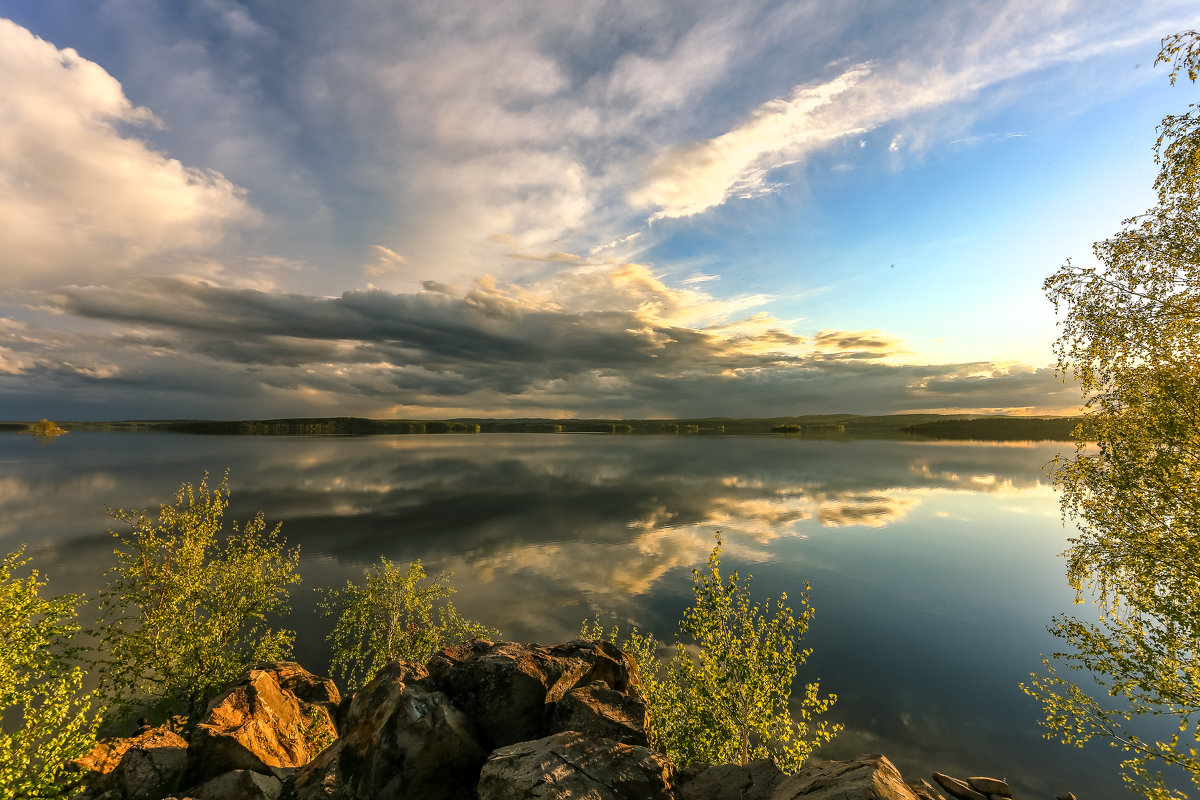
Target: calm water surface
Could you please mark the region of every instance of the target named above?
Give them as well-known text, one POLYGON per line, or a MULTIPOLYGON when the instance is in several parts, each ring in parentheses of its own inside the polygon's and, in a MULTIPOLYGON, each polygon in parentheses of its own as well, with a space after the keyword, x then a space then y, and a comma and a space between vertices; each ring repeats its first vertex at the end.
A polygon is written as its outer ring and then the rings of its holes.
POLYGON ((345 583, 382 555, 401 563, 420 557, 430 571, 453 570, 462 612, 500 629, 507 639, 556 642, 572 638, 585 617, 633 623, 668 639, 690 597, 690 569, 703 565, 718 530, 726 537, 725 567, 753 572, 756 596, 796 593, 807 579, 817 613, 805 642, 815 650, 800 677, 840 696, 833 714, 848 730, 822 754, 839 759, 863 752, 885 752, 909 779, 940 772, 1007 777, 1021 796, 1050 798, 1069 789, 1082 799, 1125 797, 1108 747, 1074 750, 1040 738, 1037 706, 1016 687, 1056 644, 1044 629, 1051 616, 1072 606, 1060 554, 1068 538, 1042 469, 1065 445, 810 440, 772 437, 628 437, 548 434, 366 437, 206 437, 168 434, 74 433, 44 443, 27 436, 0 433, 0 553, 27 542, 35 564, 50 578, 52 592, 95 591, 112 556, 105 507, 152 507, 169 500, 180 483, 231 469, 233 518, 244 519, 261 509, 301 551, 304 584, 295 597, 298 659, 317 672, 325 669, 328 622, 315 615, 312 587, 345 583))

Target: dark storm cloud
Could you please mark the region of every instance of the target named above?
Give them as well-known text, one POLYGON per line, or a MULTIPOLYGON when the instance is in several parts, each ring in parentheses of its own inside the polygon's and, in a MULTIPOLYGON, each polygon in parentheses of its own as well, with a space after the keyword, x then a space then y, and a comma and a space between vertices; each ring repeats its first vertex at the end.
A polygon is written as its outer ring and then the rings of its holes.
POLYGON ((249 416, 305 414, 472 413, 536 415, 684 416, 711 415, 765 416, 830 410, 876 413, 933 408, 1009 409, 1069 406, 1075 399, 1050 371, 982 364, 924 365, 882 363, 882 357, 904 352, 899 343, 880 332, 822 331, 812 345, 763 313, 729 322, 737 307, 692 290, 667 288, 635 264, 556 277, 550 285, 519 286, 482 279, 462 290, 437 284, 410 295, 369 289, 327 297, 223 287, 192 279, 159 278, 113 287, 68 287, 40 298, 41 308, 99 331, 67 333, 12 323, 0 330, 0 399, 12 409, 39 396, 69 397, 79 407, 100 391, 129 416, 249 416))

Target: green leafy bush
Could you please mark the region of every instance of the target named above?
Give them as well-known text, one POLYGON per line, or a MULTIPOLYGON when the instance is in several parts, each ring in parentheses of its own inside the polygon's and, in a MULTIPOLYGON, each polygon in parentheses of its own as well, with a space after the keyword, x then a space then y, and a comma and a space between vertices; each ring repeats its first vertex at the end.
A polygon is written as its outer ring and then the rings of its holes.
POLYGON ((95 742, 94 694, 82 691, 84 670, 73 663, 72 637, 80 628, 75 622, 77 595, 45 599, 39 593, 46 584, 34 570, 24 579, 15 575, 27 562, 21 549, 0 561, 0 708, 4 713, 0 730, 0 798, 56 798, 70 796, 74 779, 66 764, 86 753, 95 742))
POLYGON ((464 618, 447 598, 456 591, 448 582, 453 573, 441 573, 431 579, 427 576, 419 560, 412 561, 404 571, 385 557, 378 564, 364 570, 364 581, 360 584, 349 582, 341 589, 319 589, 325 596, 320 605, 325 615, 338 617, 335 626, 327 638, 332 646, 331 671, 344 680, 351 690, 358 688, 390 661, 401 659, 424 663, 441 647, 476 637, 497 638, 500 632, 464 618))
POLYGON ((234 680, 251 662, 290 658, 294 633, 271 627, 271 619, 289 612, 289 586, 298 582, 298 548, 286 549, 279 537, 280 525, 269 531, 261 513, 240 526, 234 522, 226 532, 224 517, 229 501, 228 474, 214 489, 209 489, 207 473, 197 488, 186 482, 177 491, 174 505, 162 505, 156 516, 144 511, 110 510, 110 515, 128 527, 114 532, 117 565, 110 570, 110 580, 100 593, 100 631, 102 686, 125 714, 145 706, 160 718, 179 711, 194 720, 212 697, 234 680))
POLYGON ((621 642, 617 627, 605 632, 597 621, 584 624, 580 635, 592 639, 607 639, 633 655, 642 679, 642 690, 650 712, 653 744, 681 766, 694 762, 746 764, 750 760, 772 756, 785 771, 795 771, 817 747, 835 737, 843 726, 816 719, 836 702, 836 695, 821 696, 818 682, 807 683, 795 717, 788 706, 797 670, 812 651, 797 649, 814 611, 808 603, 808 584, 801 595, 799 616, 788 606, 786 593, 773 603, 752 604, 749 590, 750 574, 744 580, 735 572, 724 578, 719 570, 723 541, 719 536, 704 571, 693 570, 693 603, 681 621, 672 658, 664 661, 658 657, 659 643, 635 629, 621 642))

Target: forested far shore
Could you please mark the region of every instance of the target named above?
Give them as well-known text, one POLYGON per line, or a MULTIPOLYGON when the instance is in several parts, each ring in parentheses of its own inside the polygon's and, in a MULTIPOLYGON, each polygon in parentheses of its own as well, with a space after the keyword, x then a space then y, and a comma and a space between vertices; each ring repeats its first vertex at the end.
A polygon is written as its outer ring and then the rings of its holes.
MULTIPOLYGON (((828 414, 764 418, 719 417, 676 419, 547 419, 543 418, 376 419, 356 417, 316 417, 249 420, 188 420, 59 421, 55 424, 64 431, 163 432, 220 435, 356 435, 479 433, 579 433, 680 435, 767 434, 822 438, 924 438, 1002 441, 1027 440, 1072 441, 1076 429, 1086 418, 1078 416, 985 416, 922 414, 878 415, 828 414)), ((29 432, 36 422, 0 421, 0 431, 29 432)))

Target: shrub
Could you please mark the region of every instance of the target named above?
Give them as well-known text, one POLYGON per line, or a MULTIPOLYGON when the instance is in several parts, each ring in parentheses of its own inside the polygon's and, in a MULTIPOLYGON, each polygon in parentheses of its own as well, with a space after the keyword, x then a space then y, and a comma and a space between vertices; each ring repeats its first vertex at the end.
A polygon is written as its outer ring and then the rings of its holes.
POLYGON ((24 579, 13 574, 27 563, 21 549, 0 561, 0 709, 4 710, 3 726, 0 730, 0 796, 8 798, 56 798, 69 796, 74 780, 66 765, 86 753, 95 742, 94 694, 82 691, 84 670, 73 663, 70 640, 80 627, 75 623, 77 595, 44 599, 39 592, 46 584, 34 570, 24 579))
POLYGON ((500 632, 464 618, 447 598, 456 591, 448 582, 453 573, 442 573, 429 579, 419 560, 411 562, 404 571, 388 559, 381 558, 379 564, 365 569, 363 583, 348 582, 342 589, 318 589, 326 595, 319 605, 326 616, 337 616, 337 623, 327 638, 333 648, 330 669, 353 690, 365 683, 382 667, 391 661, 401 659, 423 663, 444 646, 477 637, 496 638, 500 632))
POLYGON ((100 630, 102 686, 125 715, 137 708, 150 707, 152 715, 165 716, 178 710, 194 721, 210 699, 236 678, 249 663, 290 657, 294 633, 270 627, 269 619, 289 612, 288 587, 298 581, 298 548, 286 549, 279 538, 280 525, 268 531, 261 512, 242 526, 234 522, 226 534, 224 516, 229 500, 228 474, 215 489, 209 489, 207 473, 197 488, 186 482, 180 486, 173 505, 162 505, 154 517, 143 511, 109 510, 111 517, 125 523, 128 530, 110 531, 116 540, 117 565, 110 570, 111 579, 100 593, 100 630))
MULTIPOLYGON (((812 651, 796 649, 814 612, 807 599, 807 583, 800 598, 801 614, 796 617, 784 594, 774 603, 752 604, 749 590, 750 574, 743 580, 736 571, 724 579, 720 572, 721 539, 719 534, 705 571, 693 570, 693 604, 685 613, 676 637, 674 657, 660 661, 658 642, 634 629, 619 645, 636 659, 642 679, 642 690, 650 712, 653 743, 680 766, 694 762, 743 764, 771 755, 785 771, 795 771, 816 748, 836 736, 843 726, 815 720, 836 702, 836 695, 821 696, 818 682, 806 684, 797 719, 788 708, 797 668, 812 651)), ((619 629, 605 632, 597 622, 584 624, 581 635, 618 643, 619 629)))

